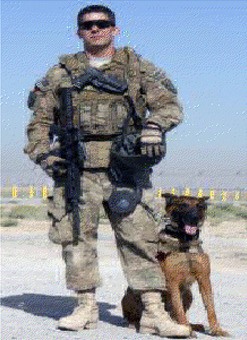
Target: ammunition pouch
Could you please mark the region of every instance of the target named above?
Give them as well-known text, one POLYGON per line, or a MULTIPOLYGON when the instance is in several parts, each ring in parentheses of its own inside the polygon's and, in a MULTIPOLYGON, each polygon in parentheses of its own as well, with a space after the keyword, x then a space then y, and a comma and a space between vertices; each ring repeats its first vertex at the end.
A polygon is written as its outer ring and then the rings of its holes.
POLYGON ((48 236, 49 240, 55 244, 65 244, 69 243, 73 241, 73 232, 72 227, 69 216, 66 211, 65 202, 63 201, 63 197, 64 193, 62 187, 54 187, 54 196, 48 196, 48 216, 51 220, 51 224, 49 229, 48 236))
MULTIPOLYGON (((151 188, 152 186, 149 178, 152 171, 152 167, 160 162, 165 155, 150 157, 146 155, 141 155, 140 146, 140 138, 142 126, 142 122, 135 111, 133 100, 128 96, 130 110, 122 128, 122 134, 113 140, 110 155, 110 177, 112 182, 115 186, 108 201, 109 209, 114 213, 121 215, 127 215, 131 213, 135 210, 137 204, 141 202, 143 189, 151 188), (134 123, 135 131, 131 131, 130 124, 130 119, 132 119, 134 123)), ((165 134, 164 136, 164 146, 165 144, 165 134)))
POLYGON ((132 168, 124 166, 120 163, 116 163, 110 165, 109 176, 111 181, 114 187, 110 196, 107 203, 109 208, 111 212, 120 215, 127 215, 134 212, 137 205, 141 202, 143 189, 149 188, 152 186, 149 178, 152 171, 151 169, 146 169, 132 168))
POLYGON ((140 140, 141 132, 143 128, 143 123, 141 119, 136 112, 132 98, 128 96, 126 98, 128 101, 130 109, 126 118, 123 124, 122 130, 122 134, 116 137, 113 141, 111 151, 111 161, 120 164, 124 167, 131 168, 135 171, 137 170, 146 170, 150 169, 157 164, 164 158, 166 148, 165 133, 162 137, 162 142, 164 146, 164 154, 157 156, 153 155, 152 157, 145 155, 141 155, 141 145, 140 140), (134 122, 134 131, 130 124, 131 120, 134 122))
MULTIPOLYGON (((145 169, 149 169, 156 165, 163 159, 164 155, 155 156, 151 157, 146 155, 142 155, 140 149, 140 132, 135 132, 137 133, 132 133, 126 134, 123 139, 122 135, 116 137, 112 144, 111 153, 111 159, 122 165, 130 168, 142 170, 145 169)), ((163 144, 166 148, 165 134, 163 136, 163 144)))
POLYGON ((141 202, 143 189, 149 189, 152 185, 150 181, 150 175, 152 171, 151 167, 136 166, 130 166, 129 162, 123 162, 118 158, 111 158, 109 174, 110 179, 114 186, 111 194, 108 200, 108 206, 111 212, 120 215, 127 215, 134 212, 137 205, 141 202))

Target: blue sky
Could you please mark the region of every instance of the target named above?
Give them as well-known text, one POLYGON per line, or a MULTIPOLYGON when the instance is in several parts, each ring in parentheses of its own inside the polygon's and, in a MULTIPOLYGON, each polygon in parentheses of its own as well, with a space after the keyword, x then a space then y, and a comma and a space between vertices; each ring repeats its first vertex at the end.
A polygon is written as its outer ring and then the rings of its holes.
POLYGON ((103 3, 116 11, 117 21, 121 29, 121 35, 116 40, 117 46, 129 45, 133 47, 143 56, 165 70, 179 89, 179 95, 184 107, 185 116, 183 124, 168 135, 168 153, 166 159, 158 168, 158 174, 181 171, 186 178, 186 171, 192 173, 200 169, 205 173, 204 183, 209 184, 207 176, 222 176, 239 171, 241 176, 246 172, 246 149, 247 145, 246 126, 246 62, 247 58, 246 33, 246 1, 108 1, 104 2, 94 1, 11 1, 1 0, 2 20, 2 58, 1 62, 2 94, 1 102, 2 118, 1 140, 2 160, 1 170, 3 181, 19 183, 35 182, 43 176, 22 152, 26 140, 25 129, 31 114, 26 105, 27 94, 36 81, 44 76, 48 68, 57 63, 59 54, 74 53, 82 49, 76 34, 76 16, 79 9, 89 4, 103 3))

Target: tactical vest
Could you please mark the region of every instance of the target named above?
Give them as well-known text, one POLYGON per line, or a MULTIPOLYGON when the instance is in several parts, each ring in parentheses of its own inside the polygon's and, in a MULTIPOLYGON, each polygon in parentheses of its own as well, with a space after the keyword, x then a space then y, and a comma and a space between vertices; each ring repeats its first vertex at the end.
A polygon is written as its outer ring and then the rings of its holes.
MULTIPOLYGON (((107 74, 114 75, 119 79, 128 81, 128 89, 124 95, 104 92, 92 86, 86 86, 82 91, 73 91, 73 99, 74 115, 75 119, 74 124, 80 128, 85 136, 91 137, 92 140, 101 137, 107 139, 120 134, 122 130, 123 123, 127 115, 129 108, 129 103, 125 96, 129 96, 133 99, 137 113, 143 119, 146 113, 145 98, 141 88, 141 73, 139 57, 132 49, 127 47, 117 50, 110 63, 102 66, 98 69, 107 74)), ((60 57, 60 65, 65 68, 69 77, 77 77, 84 73, 89 64, 84 52, 80 52, 72 55, 67 55, 60 57)))

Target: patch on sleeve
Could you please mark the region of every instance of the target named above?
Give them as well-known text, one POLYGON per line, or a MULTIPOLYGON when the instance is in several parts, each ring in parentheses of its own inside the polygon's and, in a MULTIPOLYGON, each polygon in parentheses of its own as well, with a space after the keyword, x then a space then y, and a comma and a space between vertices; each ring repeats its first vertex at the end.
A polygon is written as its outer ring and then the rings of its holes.
POLYGON ((35 102, 36 100, 37 94, 36 96, 35 89, 34 91, 30 91, 27 101, 27 105, 29 109, 33 109, 34 107, 35 102))
POLYGON ((170 79, 166 79, 164 82, 164 84, 165 88, 175 94, 179 93, 178 92, 177 89, 174 85, 170 79))

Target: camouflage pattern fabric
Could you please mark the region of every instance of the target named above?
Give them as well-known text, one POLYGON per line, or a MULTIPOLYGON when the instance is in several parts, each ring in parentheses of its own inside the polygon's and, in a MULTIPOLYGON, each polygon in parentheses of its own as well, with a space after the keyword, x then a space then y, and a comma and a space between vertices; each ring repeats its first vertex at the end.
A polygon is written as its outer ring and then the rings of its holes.
MULTIPOLYGON (((54 191, 54 196, 50 200, 49 209, 49 214, 52 219, 52 225, 49 234, 50 239, 55 243, 62 244, 63 250, 63 255, 66 265, 66 270, 67 288, 75 291, 89 289, 100 286, 100 280, 97 255, 97 232, 99 221, 99 216, 102 205, 102 201, 108 199, 112 189, 112 187, 106 172, 91 173, 85 170, 83 178, 83 194, 81 199, 86 203, 81 205, 81 234, 79 238, 79 243, 76 247, 72 245, 72 227, 69 216, 65 214, 64 189, 64 183, 60 182, 56 183, 54 191)), ((139 205, 133 213, 126 217, 122 218, 118 216, 108 215, 116 238, 116 242, 122 266, 129 285, 132 289, 164 289, 164 278, 159 265, 155 257, 157 250, 158 237, 156 227, 156 223, 143 207, 139 205)), ((144 194, 144 199, 148 193, 148 189, 144 194)))
MULTIPOLYGON (((137 112, 145 123, 157 124, 163 132, 170 130, 182 121, 182 108, 178 100, 176 90, 165 73, 156 68, 153 64, 140 57, 131 48, 122 48, 117 50, 110 63, 98 68, 103 72, 128 81, 128 92, 123 95, 102 92, 91 86, 86 86, 83 91, 73 92, 73 101, 75 125, 82 129, 88 139, 85 144, 88 158, 85 163, 85 169, 82 178, 83 197, 85 204, 81 204, 81 234, 78 246, 72 246, 72 234, 71 217, 65 213, 64 190, 64 182, 62 178, 55 181, 54 194, 49 203, 49 214, 52 219, 52 224, 49 234, 51 240, 62 245, 63 251, 63 257, 66 263, 66 274, 68 288, 75 290, 89 289, 100 285, 96 246, 100 207, 111 191, 111 184, 108 179, 106 173, 109 166, 110 150, 113 136, 121 134, 122 125, 128 111, 128 102, 125 97, 130 95, 134 102, 137 112), (102 168, 106 170, 101 173, 93 171, 102 168)), ((71 77, 82 75, 89 63, 85 54, 81 52, 60 57, 59 64, 51 68, 43 79, 35 85, 34 90, 30 93, 28 104, 33 113, 27 128, 28 141, 24 150, 35 164, 40 164, 51 152, 54 147, 51 143, 49 136, 50 126, 56 121, 63 126, 65 118, 60 110, 59 95, 59 89, 72 86, 71 77)), ((117 216, 109 216, 114 231, 122 265, 130 287, 134 289, 164 289, 163 275, 155 258, 157 247, 157 234, 154 221, 140 204, 134 213, 124 218, 117 216)))
MULTIPOLYGON (((182 109, 177 97, 176 91, 170 80, 163 71, 159 70, 151 63, 140 57, 130 48, 122 48, 117 51, 109 64, 102 65, 99 69, 108 74, 114 75, 120 79, 127 79, 129 86, 128 93, 122 95, 103 92, 91 86, 86 86, 83 91, 78 92, 74 91, 73 96, 75 124, 82 129, 84 134, 90 137, 90 141, 86 142, 86 149, 88 157, 84 167, 89 168, 109 167, 109 152, 113 136, 119 135, 128 111, 128 103, 124 95, 130 95, 133 99, 137 112, 142 118, 144 123, 153 123, 159 125, 162 131, 168 131, 182 121, 182 109), (150 115, 146 118, 147 108, 150 115), (98 139, 104 136, 104 141, 98 139)), ((59 101, 58 92, 61 87, 72 87, 71 80, 68 71, 73 78, 81 75, 89 65, 85 53, 80 53, 62 56, 59 65, 52 67, 43 80, 35 84, 35 89, 30 93, 29 108, 34 112, 27 129, 28 142, 24 150, 33 161, 39 164, 42 157, 50 152, 49 129, 54 120, 54 115, 61 125, 66 119, 59 110, 59 101)))

